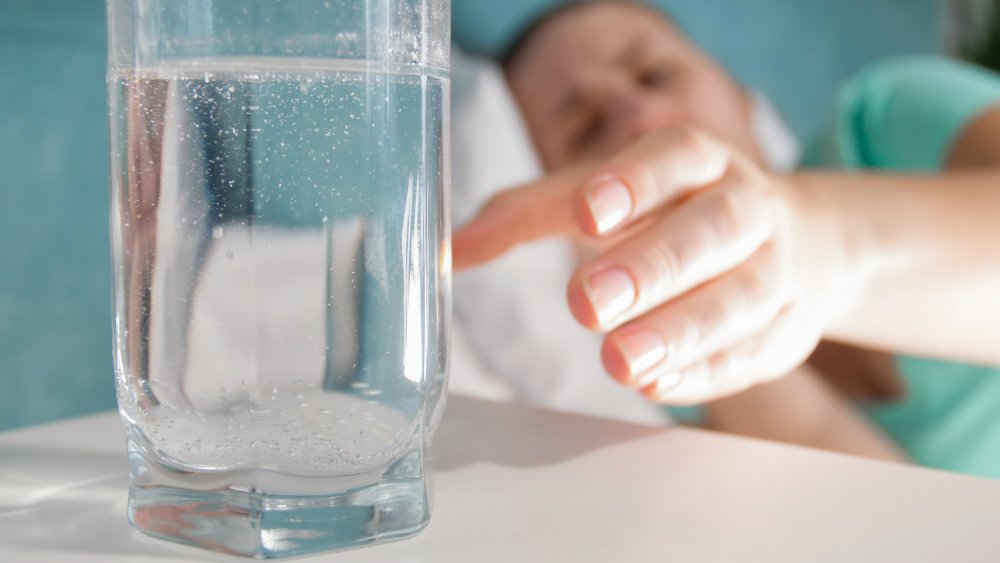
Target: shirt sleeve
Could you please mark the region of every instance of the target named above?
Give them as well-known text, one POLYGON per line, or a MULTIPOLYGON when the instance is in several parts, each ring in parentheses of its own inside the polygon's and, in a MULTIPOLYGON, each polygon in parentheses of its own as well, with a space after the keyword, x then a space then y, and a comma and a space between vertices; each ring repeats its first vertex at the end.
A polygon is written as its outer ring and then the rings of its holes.
POLYGON ((838 99, 831 137, 820 144, 818 158, 813 164, 857 169, 868 168, 891 170, 924 171, 938 170, 942 167, 953 144, 964 128, 979 114, 990 107, 1000 104, 1000 75, 973 65, 938 57, 919 57, 877 64, 863 71, 843 89, 838 99))

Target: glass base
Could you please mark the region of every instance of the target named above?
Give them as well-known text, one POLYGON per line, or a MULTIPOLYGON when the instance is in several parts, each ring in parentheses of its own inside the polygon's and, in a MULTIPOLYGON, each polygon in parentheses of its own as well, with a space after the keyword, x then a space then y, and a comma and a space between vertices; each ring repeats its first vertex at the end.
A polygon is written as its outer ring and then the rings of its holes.
POLYGON ((367 478, 368 484, 345 490, 344 486, 358 485, 359 476, 325 479, 279 476, 269 472, 198 473, 183 471, 147 459, 145 450, 130 442, 129 446, 132 475, 128 507, 129 521, 140 531, 158 538, 233 555, 265 559, 300 555, 322 551, 343 549, 412 536, 425 527, 429 518, 429 509, 421 466, 420 450, 416 449, 395 462, 383 474, 367 478), (309 495, 278 494, 245 487, 246 482, 281 484, 292 490, 311 490, 309 495), (323 486, 337 493, 315 494, 323 486))

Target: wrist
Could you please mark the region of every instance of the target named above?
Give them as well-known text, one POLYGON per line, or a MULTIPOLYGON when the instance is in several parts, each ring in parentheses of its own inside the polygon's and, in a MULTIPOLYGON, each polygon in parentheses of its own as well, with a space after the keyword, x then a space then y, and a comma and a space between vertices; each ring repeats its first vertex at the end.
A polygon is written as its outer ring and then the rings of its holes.
POLYGON ((880 264, 877 240, 877 225, 869 225, 864 219, 863 201, 859 201, 859 193, 846 182, 844 176, 819 173, 801 173, 790 176, 788 180, 793 192, 793 215, 798 227, 799 264, 803 271, 805 291, 815 293, 809 297, 822 314, 822 332, 824 337, 850 340, 851 327, 864 319, 863 303, 880 264))

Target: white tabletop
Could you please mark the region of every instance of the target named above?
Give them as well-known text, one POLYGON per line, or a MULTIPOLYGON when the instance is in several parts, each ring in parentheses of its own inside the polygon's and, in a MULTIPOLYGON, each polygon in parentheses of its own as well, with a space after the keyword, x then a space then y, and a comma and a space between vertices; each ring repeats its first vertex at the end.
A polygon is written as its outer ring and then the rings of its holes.
MULTIPOLYGON (((297 559, 301 561, 361 562, 540 561, 606 562, 677 561, 996 561, 1000 552, 1000 483, 680 428, 654 429, 456 396, 451 398, 437 441, 434 504, 430 525, 415 538, 378 546, 297 559)), ((132 530, 125 520, 127 473, 122 430, 116 413, 108 413, 0 434, 0 562, 235 561, 226 557, 150 539, 132 530)))

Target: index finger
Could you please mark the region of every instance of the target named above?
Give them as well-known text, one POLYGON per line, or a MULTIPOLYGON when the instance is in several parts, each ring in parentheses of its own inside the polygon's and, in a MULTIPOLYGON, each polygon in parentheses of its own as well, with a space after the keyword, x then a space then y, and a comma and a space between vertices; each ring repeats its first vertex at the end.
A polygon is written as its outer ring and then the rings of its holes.
POLYGON ((536 181, 501 192, 489 200, 472 220, 454 232, 452 242, 453 268, 458 269, 470 267, 493 260, 519 244, 553 236, 576 233, 580 231, 573 209, 575 195, 581 183, 594 170, 594 164, 575 166, 544 177, 536 181))
POLYGON ((585 182, 575 203, 582 231, 591 236, 603 236, 626 226, 654 210, 674 202, 694 191, 713 184, 723 178, 734 158, 729 148, 705 134, 692 129, 674 128, 654 132, 645 136, 599 168, 593 176, 585 182))

